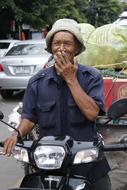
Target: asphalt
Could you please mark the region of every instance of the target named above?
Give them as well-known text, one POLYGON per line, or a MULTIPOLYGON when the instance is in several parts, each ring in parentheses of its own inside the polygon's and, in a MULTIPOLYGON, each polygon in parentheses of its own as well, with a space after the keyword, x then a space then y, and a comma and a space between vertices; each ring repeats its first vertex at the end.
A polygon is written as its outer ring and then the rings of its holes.
MULTIPOLYGON (((112 190, 127 190, 127 152, 123 151, 116 151, 114 152, 106 152, 105 154, 107 158, 111 168, 111 172, 109 174, 111 179, 112 185, 112 190)), ((102 134, 103 135, 105 144, 109 144, 111 143, 115 144, 118 143, 122 136, 126 134, 127 132, 127 127, 125 126, 113 126, 111 127, 99 129, 102 134)))

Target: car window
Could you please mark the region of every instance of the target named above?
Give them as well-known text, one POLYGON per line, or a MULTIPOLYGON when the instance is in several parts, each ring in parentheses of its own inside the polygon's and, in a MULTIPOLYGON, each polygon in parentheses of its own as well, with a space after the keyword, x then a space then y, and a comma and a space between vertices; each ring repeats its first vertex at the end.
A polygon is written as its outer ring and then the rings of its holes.
POLYGON ((43 43, 39 44, 22 44, 12 47, 8 53, 7 52, 6 56, 23 55, 40 55, 45 52, 46 52, 45 48, 45 44, 41 44, 43 43))
POLYGON ((2 42, 0 42, 0 49, 7 49, 9 47, 10 43, 2 42))

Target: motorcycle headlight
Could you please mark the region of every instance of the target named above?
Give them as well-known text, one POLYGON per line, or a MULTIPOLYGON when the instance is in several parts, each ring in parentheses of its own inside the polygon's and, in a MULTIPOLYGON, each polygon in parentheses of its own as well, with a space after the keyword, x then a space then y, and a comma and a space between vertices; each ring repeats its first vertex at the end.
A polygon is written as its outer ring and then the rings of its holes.
POLYGON ((42 169, 46 169, 48 170, 53 169, 57 169, 61 168, 61 166, 65 157, 65 151, 63 147, 57 146, 39 146, 35 149, 34 153, 34 157, 36 164, 38 167, 38 168, 42 169))
POLYGON ((73 161, 74 164, 87 163, 91 162, 97 159, 99 152, 97 148, 90 148, 92 149, 88 149, 77 152, 77 153, 74 159, 74 163, 73 161))
POLYGON ((27 162, 28 164, 29 160, 28 154, 27 150, 21 147, 19 147, 15 146, 12 152, 13 156, 15 159, 20 161, 27 162))

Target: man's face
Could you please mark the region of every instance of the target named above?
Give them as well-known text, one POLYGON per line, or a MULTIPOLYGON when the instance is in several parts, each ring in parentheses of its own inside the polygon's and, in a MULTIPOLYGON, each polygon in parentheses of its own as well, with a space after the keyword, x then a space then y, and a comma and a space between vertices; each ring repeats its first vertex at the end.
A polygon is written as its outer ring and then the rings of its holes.
POLYGON ((68 57, 70 61, 73 61, 74 57, 78 51, 79 49, 78 50, 78 45, 77 45, 75 37, 70 33, 66 31, 62 31, 58 32, 54 35, 51 46, 52 52, 53 55, 57 54, 59 52, 63 53, 64 52, 68 57))

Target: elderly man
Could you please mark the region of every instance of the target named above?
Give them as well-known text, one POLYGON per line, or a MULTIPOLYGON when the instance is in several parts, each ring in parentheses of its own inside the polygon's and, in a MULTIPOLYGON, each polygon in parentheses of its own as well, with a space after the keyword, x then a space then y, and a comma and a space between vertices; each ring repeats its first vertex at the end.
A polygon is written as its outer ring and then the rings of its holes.
MULTIPOLYGON (((96 135, 95 126, 95 121, 99 113, 104 113, 104 106, 103 83, 102 77, 98 70, 94 68, 89 67, 81 65, 76 62, 75 57, 85 50, 85 48, 79 26, 75 20, 65 18, 56 21, 48 33, 46 37, 47 51, 52 53, 54 62, 53 66, 42 70, 30 79, 24 97, 23 102, 23 106, 22 119, 20 124, 18 128, 22 137, 29 133, 36 123, 40 126, 40 137, 51 135, 60 136, 68 135, 76 140, 87 141, 93 141, 94 136, 96 135)), ((92 190, 110 190, 111 188, 110 180, 107 173, 111 170, 105 157, 100 161, 93 164, 92 168, 87 177, 91 181, 92 185, 92 190)), ((9 138, 5 140, 4 147, 5 154, 10 154, 11 150, 17 141, 17 131, 9 138)), ((76 174, 85 176, 85 167, 81 166, 72 168, 72 172, 76 174)))

